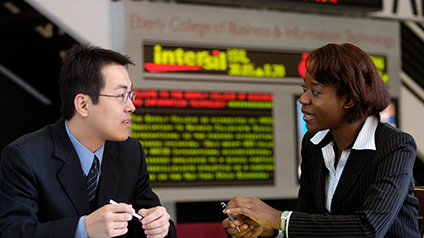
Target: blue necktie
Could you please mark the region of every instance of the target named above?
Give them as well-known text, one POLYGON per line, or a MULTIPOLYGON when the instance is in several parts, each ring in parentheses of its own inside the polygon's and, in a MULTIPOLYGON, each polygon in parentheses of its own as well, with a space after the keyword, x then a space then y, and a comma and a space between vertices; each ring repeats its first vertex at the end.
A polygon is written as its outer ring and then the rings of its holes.
POLYGON ((99 161, 97 157, 95 156, 90 170, 88 175, 86 178, 86 187, 88 196, 88 200, 90 204, 94 199, 96 194, 97 182, 97 178, 99 171, 99 161))

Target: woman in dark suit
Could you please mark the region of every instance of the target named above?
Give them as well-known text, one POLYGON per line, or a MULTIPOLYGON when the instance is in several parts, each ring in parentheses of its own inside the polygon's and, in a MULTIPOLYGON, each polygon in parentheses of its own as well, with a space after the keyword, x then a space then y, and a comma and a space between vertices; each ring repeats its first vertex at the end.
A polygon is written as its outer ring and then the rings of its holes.
POLYGON ((351 44, 329 44, 311 52, 307 59, 308 64, 303 84, 303 93, 299 100, 302 105, 302 110, 308 131, 302 141, 302 170, 298 200, 297 211, 277 211, 256 198, 247 198, 235 197, 229 202, 225 213, 237 213, 235 223, 226 219, 222 222, 228 233, 238 237, 349 237, 420 237, 417 221, 418 200, 414 197, 413 167, 416 157, 416 146, 413 138, 408 134, 380 121, 379 113, 390 104, 390 95, 370 57, 362 50, 351 44))

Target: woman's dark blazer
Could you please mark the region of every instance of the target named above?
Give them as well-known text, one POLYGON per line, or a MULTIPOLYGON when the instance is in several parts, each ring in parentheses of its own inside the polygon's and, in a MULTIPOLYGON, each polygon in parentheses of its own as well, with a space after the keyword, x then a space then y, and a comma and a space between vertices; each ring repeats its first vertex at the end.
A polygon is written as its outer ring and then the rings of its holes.
POLYGON ((379 122, 375 135, 376 150, 352 150, 340 179, 332 200, 331 213, 325 208, 326 200, 326 178, 328 171, 325 165, 321 149, 331 141, 332 137, 330 132, 317 146, 309 140, 316 134, 307 132, 302 141, 302 169, 297 211, 292 214, 288 228, 288 234, 289 238, 304 237, 400 237, 411 238, 420 237, 417 218, 418 206, 418 201, 413 194, 414 185, 413 174, 413 166, 416 159, 416 145, 414 139, 409 135, 387 124, 379 122))

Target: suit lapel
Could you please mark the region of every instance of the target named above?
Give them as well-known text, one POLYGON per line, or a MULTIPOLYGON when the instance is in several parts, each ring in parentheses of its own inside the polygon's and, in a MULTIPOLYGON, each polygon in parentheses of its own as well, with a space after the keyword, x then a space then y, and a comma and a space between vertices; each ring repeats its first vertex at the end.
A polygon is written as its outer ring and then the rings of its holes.
POLYGON ((312 156, 315 162, 313 166, 311 166, 311 173, 314 177, 312 179, 314 185, 312 189, 314 189, 316 195, 317 207, 319 212, 323 214, 329 212, 326 208, 326 179, 329 172, 325 165, 323 156, 322 152, 322 148, 333 140, 331 133, 328 133, 325 137, 317 146, 313 146, 312 156))
POLYGON ((99 180, 97 200, 97 207, 103 206, 108 203, 111 198, 115 197, 118 189, 121 173, 119 169, 119 154, 117 149, 114 143, 110 142, 106 142, 105 147, 105 151, 103 157, 102 165, 101 170, 101 176, 99 180))
POLYGON ((325 193, 326 184, 325 186, 326 178, 326 174, 327 176, 328 172, 327 168, 325 167, 324 160, 322 156, 322 153, 320 151, 319 155, 321 155, 316 157, 317 166, 313 168, 315 168, 314 176, 313 180, 315 184, 314 183, 314 188, 316 191, 317 200, 318 204, 317 205, 318 209, 321 213, 325 213, 329 211, 325 208, 325 200, 326 202, 325 193))
POLYGON ((54 154, 58 162, 63 164, 58 171, 57 177, 67 195, 72 203, 75 209, 79 215, 85 215, 90 213, 90 212, 85 185, 82 168, 76 152, 73 146, 66 133, 63 119, 60 119, 53 129, 53 139, 55 146, 54 154))
POLYGON ((340 209, 344 202, 346 196, 349 196, 353 188, 357 184, 357 180, 362 176, 362 171, 364 170, 365 166, 369 165, 370 158, 375 154, 375 151, 369 150, 362 150, 360 151, 356 150, 352 150, 344 169, 337 187, 333 197, 332 204, 332 210, 336 211, 340 209))
POLYGON ((85 189, 85 183, 82 174, 82 170, 79 161, 76 163, 70 161, 75 160, 72 156, 68 156, 67 160, 59 171, 57 176, 59 181, 62 185, 66 193, 77 211, 79 215, 86 215, 90 213, 89 205, 87 197, 87 193, 85 189), (81 176, 76 176, 77 174, 81 174, 81 176))

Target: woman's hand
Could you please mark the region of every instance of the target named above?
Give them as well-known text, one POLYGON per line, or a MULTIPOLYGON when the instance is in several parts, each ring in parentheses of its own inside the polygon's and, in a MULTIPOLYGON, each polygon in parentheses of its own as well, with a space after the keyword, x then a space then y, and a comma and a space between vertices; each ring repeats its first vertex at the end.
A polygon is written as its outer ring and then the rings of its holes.
POLYGON ((229 214, 235 214, 247 216, 249 218, 259 225, 267 228, 274 229, 280 229, 280 217, 282 212, 275 209, 269 206, 258 198, 249 198, 235 197, 227 204, 227 208, 224 211, 224 213, 229 214))
POLYGON ((248 217, 241 215, 233 215, 234 221, 234 223, 228 218, 222 221, 222 226, 226 229, 228 234, 235 236, 233 237, 242 238, 251 238, 261 236, 264 230, 264 227, 259 225, 248 217), (237 225, 238 227, 240 231, 239 232, 236 228, 237 225))

